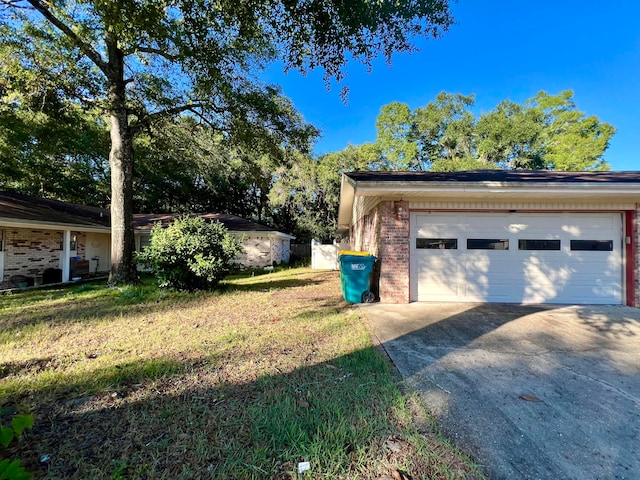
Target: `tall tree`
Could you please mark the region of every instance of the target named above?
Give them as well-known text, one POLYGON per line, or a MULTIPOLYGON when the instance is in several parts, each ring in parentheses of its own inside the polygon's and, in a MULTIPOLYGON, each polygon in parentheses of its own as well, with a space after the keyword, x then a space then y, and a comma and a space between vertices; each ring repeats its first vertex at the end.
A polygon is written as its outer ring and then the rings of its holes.
POLYGON ((547 126, 545 116, 539 108, 531 106, 531 100, 524 104, 518 104, 507 100, 502 102, 493 110, 481 116, 477 123, 476 129, 477 137, 477 156, 484 163, 510 169, 546 169, 544 133, 547 126))
POLYGON ((545 118, 545 128, 543 140, 545 147, 545 160, 548 167, 557 170, 606 170, 610 168, 603 156, 609 145, 610 140, 616 131, 615 127, 605 122, 601 122, 596 116, 588 116, 583 112, 579 111, 573 100, 573 91, 569 90, 556 95, 550 95, 545 92, 540 92, 532 102, 532 107, 540 110, 545 118))
POLYGON ((278 89, 259 83, 254 75, 267 63, 280 57, 288 67, 306 71, 322 66, 326 79, 342 80, 346 61, 352 57, 369 65, 380 52, 390 61, 393 52, 413 50, 411 40, 415 35, 436 36, 446 29, 452 21, 446 0, 424 0, 415 2, 318 0, 262 0, 254 2, 226 0, 1 0, 3 8, 0 30, 0 60, 6 59, 1 73, 19 88, 34 84, 34 79, 64 80, 64 91, 78 101, 101 106, 109 115, 111 144, 110 160, 111 182, 112 266, 110 282, 132 281, 135 277, 132 228, 134 135, 161 117, 174 116, 187 112, 230 136, 254 133, 277 144, 294 140, 299 129, 278 89))
POLYGON ((451 94, 441 91, 434 100, 423 107, 417 108, 413 114, 414 118, 413 134, 419 147, 420 155, 419 169, 428 169, 432 163, 441 160, 470 159, 473 155, 475 118, 469 110, 474 104, 474 95, 451 94))
POLYGON ((382 107, 376 121, 377 138, 375 143, 379 151, 380 159, 379 170, 413 170, 417 168, 418 146, 413 136, 414 117, 408 105, 400 102, 393 102, 382 107))
POLYGON ((272 219, 275 226, 296 235, 298 241, 308 241, 312 239, 330 241, 334 238, 336 230, 336 213, 338 208, 342 173, 357 170, 364 170, 376 165, 379 159, 378 153, 373 151, 370 143, 359 147, 349 146, 344 150, 314 158, 308 155, 297 154, 287 166, 280 167, 276 173, 274 182, 269 196, 272 219))
POLYGON ((377 133, 376 143, 367 147, 379 156, 370 166, 377 169, 452 171, 464 169, 493 168, 522 169, 593 170, 609 168, 603 156, 616 129, 611 125, 577 110, 572 91, 564 91, 554 96, 543 92, 521 104, 506 100, 497 105, 493 110, 476 117, 471 109, 474 105, 474 95, 439 93, 431 103, 411 111, 405 103, 393 102, 382 107, 376 123, 377 133))
POLYGON ((55 91, 44 91, 44 95, 17 100, 9 98, 0 91, 0 184, 0 190, 12 190, 48 198, 55 198, 71 202, 105 207, 109 202, 108 167, 108 129, 96 111, 83 111, 79 106, 59 97, 55 91))

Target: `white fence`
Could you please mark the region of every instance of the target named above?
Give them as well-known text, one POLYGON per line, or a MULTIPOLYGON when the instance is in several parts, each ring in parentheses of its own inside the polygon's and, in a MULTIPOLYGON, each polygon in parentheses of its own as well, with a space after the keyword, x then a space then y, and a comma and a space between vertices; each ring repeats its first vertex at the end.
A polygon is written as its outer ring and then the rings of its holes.
POLYGON ((312 269, 327 270, 338 270, 338 252, 342 250, 350 250, 350 243, 344 243, 322 244, 316 240, 312 240, 311 245, 311 255, 312 261, 311 263, 312 269))

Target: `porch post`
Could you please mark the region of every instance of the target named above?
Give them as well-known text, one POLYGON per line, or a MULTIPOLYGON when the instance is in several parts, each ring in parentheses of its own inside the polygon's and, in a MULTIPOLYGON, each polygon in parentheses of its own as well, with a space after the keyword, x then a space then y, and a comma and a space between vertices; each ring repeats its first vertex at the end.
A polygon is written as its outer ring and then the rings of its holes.
POLYGON ((69 282, 70 278, 70 250, 71 230, 65 230, 63 237, 62 260, 62 282, 69 282))

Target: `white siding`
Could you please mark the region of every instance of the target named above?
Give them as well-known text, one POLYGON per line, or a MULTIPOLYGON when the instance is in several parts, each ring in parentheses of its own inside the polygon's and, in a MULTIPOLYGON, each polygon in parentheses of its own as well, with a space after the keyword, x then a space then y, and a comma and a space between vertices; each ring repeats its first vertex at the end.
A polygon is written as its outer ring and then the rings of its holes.
POLYGON ((353 206, 352 217, 352 224, 356 223, 376 206, 381 201, 381 197, 365 196, 356 196, 354 200, 353 206))

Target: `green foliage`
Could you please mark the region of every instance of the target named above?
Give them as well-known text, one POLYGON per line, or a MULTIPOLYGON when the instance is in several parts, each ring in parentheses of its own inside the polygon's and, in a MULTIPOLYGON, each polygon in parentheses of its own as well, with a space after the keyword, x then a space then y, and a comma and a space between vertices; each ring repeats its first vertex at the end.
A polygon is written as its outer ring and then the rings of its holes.
POLYGON ((278 227, 295 235, 298 241, 309 241, 313 238, 322 241, 331 241, 334 237, 336 229, 336 213, 338 208, 342 172, 366 169, 377 158, 371 143, 359 147, 349 146, 344 150, 316 158, 299 155, 293 158, 290 165, 277 169, 274 183, 269 194, 270 205, 273 210, 274 222, 278 227))
POLYGON ((105 206, 108 202, 108 132, 105 124, 95 111, 84 111, 77 105, 60 98, 56 92, 46 91, 35 97, 0 95, 0 156, 3 160, 0 166, 0 190, 14 190, 19 192, 91 205, 105 206))
POLYGON ((457 94, 439 93, 435 100, 410 112, 408 105, 396 102, 383 106, 376 122, 378 133, 376 143, 371 147, 377 158, 368 164, 371 169, 454 171, 462 169, 493 168, 521 169, 586 170, 600 170, 609 168, 603 156, 616 129, 594 116, 587 116, 578 110, 573 100, 573 91, 564 91, 555 96, 542 92, 521 104, 504 100, 492 110, 477 117, 470 110, 474 104, 474 97, 457 94))
POLYGON ((209 222, 200 217, 183 216, 164 229, 157 223, 151 231, 151 243, 137 256, 137 260, 150 268, 158 278, 160 286, 185 290, 212 289, 232 270, 232 260, 242 251, 235 237, 219 222, 209 222))
MULTIPOLYGON (((4 11, 0 19, 0 73, 2 94, 36 97, 42 90, 59 92, 65 100, 109 114, 111 141, 112 264, 110 283, 134 281, 132 240, 134 137, 142 131, 148 131, 159 121, 184 115, 201 120, 227 141, 240 142, 248 149, 258 146, 258 153, 268 155, 283 148, 305 152, 316 130, 303 121, 279 87, 265 84, 258 77, 267 64, 280 59, 286 69, 296 69, 304 73, 319 67, 324 69, 327 86, 332 78, 341 81, 348 58, 369 66, 381 54, 390 63, 393 53, 413 51, 415 35, 434 38, 446 31, 453 21, 447 0, 410 2, 355 0, 302 1, 264 0, 246 3, 233 0, 142 0, 138 1, 72 0, 65 1, 13 0, 4 3, 4 11)), ((257 188, 261 200, 267 198, 263 188, 257 188)))
POLYGON ((0 426, 0 444, 6 448, 14 438, 19 438, 23 433, 25 429, 33 427, 33 415, 29 414, 21 414, 13 416, 10 426, 0 426))
POLYGON ((393 102, 382 107, 376 122, 377 133, 376 146, 379 150, 380 158, 385 160, 376 170, 407 170, 414 169, 419 148, 412 135, 413 117, 408 105, 400 102, 393 102))
POLYGON ((0 461, 0 480, 26 480, 31 479, 32 475, 24 470, 20 465, 20 460, 15 460, 11 461, 7 459, 0 461))
MULTIPOLYGON (((6 426, 0 425, 0 445, 7 448, 12 441, 22 436, 25 430, 33 428, 33 415, 29 414, 20 414, 14 416, 11 421, 11 426, 6 426)), ((0 480, 27 480, 33 476, 24 470, 20 465, 20 460, 5 459, 0 461, 0 480)))

